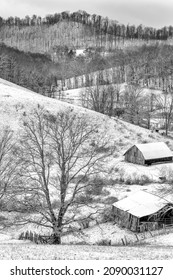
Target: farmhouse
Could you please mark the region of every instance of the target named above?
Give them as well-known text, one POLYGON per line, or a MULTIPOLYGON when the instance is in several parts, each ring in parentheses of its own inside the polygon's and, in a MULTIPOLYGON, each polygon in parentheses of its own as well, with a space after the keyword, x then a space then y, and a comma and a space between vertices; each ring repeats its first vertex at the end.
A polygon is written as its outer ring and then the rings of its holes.
POLYGON ((164 142, 158 142, 154 143, 138 144, 137 144, 133 146, 126 151, 124 155, 125 157, 125 161, 130 162, 137 164, 145 165, 150 165, 153 163, 164 162, 168 162, 173 161, 173 154, 172 152, 164 142))
POLYGON ((156 195, 149 193, 145 191, 138 191, 129 196, 113 204, 113 215, 115 220, 120 226, 125 227, 133 231, 141 232, 149 230, 152 230, 164 227, 165 224, 173 224, 173 204, 167 200, 156 195))

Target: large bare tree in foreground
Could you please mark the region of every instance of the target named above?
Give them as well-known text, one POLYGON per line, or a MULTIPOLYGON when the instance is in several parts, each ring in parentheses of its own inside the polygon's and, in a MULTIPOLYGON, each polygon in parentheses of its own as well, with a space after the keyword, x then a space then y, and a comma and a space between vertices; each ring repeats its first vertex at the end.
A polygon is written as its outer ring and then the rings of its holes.
POLYGON ((77 216, 79 206, 81 206, 80 197, 87 185, 86 178, 101 172, 104 161, 108 154, 105 155, 104 150, 108 150, 107 143, 103 134, 99 132, 99 128, 83 115, 74 113, 72 109, 60 112, 55 116, 50 114, 42 108, 35 110, 32 116, 26 118, 24 122, 24 132, 21 137, 21 148, 19 154, 21 162, 21 178, 24 178, 25 186, 22 183, 21 190, 25 198, 21 202, 28 206, 28 209, 32 209, 40 215, 34 215, 34 220, 31 216, 28 221, 46 227, 51 228, 53 232, 53 243, 60 244, 61 242, 62 231, 79 218, 77 216))

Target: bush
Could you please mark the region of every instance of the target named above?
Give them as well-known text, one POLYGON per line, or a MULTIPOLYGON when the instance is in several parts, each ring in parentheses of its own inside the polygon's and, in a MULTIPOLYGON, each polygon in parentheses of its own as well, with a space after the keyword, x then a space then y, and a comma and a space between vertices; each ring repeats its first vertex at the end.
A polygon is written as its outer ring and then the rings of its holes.
POLYGON ((161 176, 159 177, 163 177, 165 180, 166 181, 170 183, 172 183, 173 181, 173 169, 170 167, 165 166, 165 168, 164 166, 161 170, 161 175, 160 173, 161 176))
POLYGON ((111 240, 107 239, 103 239, 99 241, 96 243, 96 245, 101 246, 111 246, 111 240))
POLYGON ((135 172, 126 175, 124 169, 121 169, 119 173, 120 175, 120 179, 119 177, 120 182, 123 182, 128 185, 134 185, 132 184, 143 185, 148 184, 152 182, 153 182, 152 178, 151 178, 147 175, 146 174, 142 174, 135 172))
POLYGON ((99 153, 108 153, 110 151, 110 147, 107 147, 104 146, 100 147, 96 147, 96 152, 99 153))
POLYGON ((105 210, 103 214, 102 212, 101 218, 101 222, 103 223, 110 222, 114 221, 114 217, 112 209, 112 206, 111 206, 105 210))
POLYGON ((110 196, 108 197, 104 200, 105 205, 106 204, 107 204, 111 205, 119 200, 116 198, 118 197, 110 196))
POLYGON ((7 219, 7 218, 1 215, 0 216, 0 221, 8 220, 7 219))
POLYGON ((80 204, 93 203, 93 199, 90 194, 83 194, 77 197, 76 198, 75 202, 80 204))
POLYGON ((143 145, 144 144, 149 142, 146 140, 142 140, 143 145))
POLYGON ((105 180, 98 176, 95 177, 91 180, 90 185, 86 190, 86 194, 89 195, 101 195, 103 187, 105 186, 105 180))
POLYGON ((103 187, 104 186, 91 186, 86 189, 86 193, 88 196, 95 195, 96 196, 101 195, 103 187))
POLYGON ((80 174, 80 175, 77 176, 70 182, 75 183, 76 183, 80 181, 81 183, 85 183, 89 181, 89 177, 85 175, 80 174))

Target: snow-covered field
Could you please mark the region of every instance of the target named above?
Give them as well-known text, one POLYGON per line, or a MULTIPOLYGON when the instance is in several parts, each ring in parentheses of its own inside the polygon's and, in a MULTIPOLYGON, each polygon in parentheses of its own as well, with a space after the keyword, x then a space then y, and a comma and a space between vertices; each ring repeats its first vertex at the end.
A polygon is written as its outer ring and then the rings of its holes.
POLYGON ((5 244, 1 244, 0 256, 0 260, 55 260, 110 260, 159 260, 163 259, 165 260, 169 259, 173 259, 173 247, 169 247, 145 246, 129 247, 115 246, 103 246, 65 245, 45 245, 21 244, 11 244, 10 246, 5 244))
MULTIPOLYGON (((21 121, 24 115, 28 114, 32 114, 32 110, 39 105, 44 107, 52 113, 56 113, 60 110, 64 110, 70 106, 79 114, 85 114, 94 123, 98 124, 103 131, 106 131, 106 135, 110 140, 110 146, 114 146, 115 150, 111 157, 107 166, 108 175, 107 176, 108 179, 115 178, 115 183, 105 186, 104 190, 108 192, 107 196, 101 198, 102 200, 113 196, 119 199, 138 189, 147 189, 153 192, 156 191, 159 183, 159 177, 167 172, 170 177, 173 168, 173 164, 165 164, 155 165, 148 167, 138 166, 123 162, 123 154, 127 149, 136 143, 140 143, 160 141, 166 142, 173 151, 173 141, 165 138, 157 133, 153 133, 143 128, 127 123, 115 118, 111 118, 95 112, 54 99, 48 98, 8 82, 0 79, 0 127, 8 125, 17 133, 21 126, 21 121), (125 181, 120 184, 116 181, 120 177, 125 181), (141 185, 141 178, 150 178, 145 181, 141 185), (135 182, 130 181, 132 178, 136 180, 135 182)), ((63 238, 64 244, 72 244, 69 246, 55 246, 55 249, 51 246, 34 245, 29 243, 18 241, 16 239, 18 235, 17 229, 13 229, 12 232, 8 231, 8 233, 0 236, 0 244, 1 248, 0 255, 0 259, 93 259, 149 259, 162 259, 173 258, 173 249, 168 250, 166 247, 162 249, 155 246, 155 244, 162 244, 163 247, 168 245, 172 246, 172 243, 167 241, 163 242, 163 235, 162 240, 158 238, 153 241, 155 247, 149 248, 138 247, 128 248, 112 246, 108 247, 92 246, 80 246, 74 247, 74 243, 81 243, 84 237, 67 236, 63 238)), ((126 230, 120 229, 114 225, 106 224, 95 226, 85 230, 85 242, 88 244, 95 244, 104 239, 111 240, 111 244, 117 244, 125 234, 128 238, 133 239, 134 235, 126 230)))

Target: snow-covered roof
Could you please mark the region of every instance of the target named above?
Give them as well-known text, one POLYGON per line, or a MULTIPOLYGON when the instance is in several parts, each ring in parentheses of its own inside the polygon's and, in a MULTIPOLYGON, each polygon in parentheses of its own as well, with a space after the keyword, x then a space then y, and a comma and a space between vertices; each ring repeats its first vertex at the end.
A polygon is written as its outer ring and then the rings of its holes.
POLYGON ((76 49, 76 56, 83 55, 85 55, 85 49, 76 49))
MULTIPOLYGON (((137 144, 135 145, 141 152, 146 160, 153 159, 169 157, 173 157, 173 153, 169 148, 164 142, 155 142, 153 143, 137 144)), ((131 148, 126 152, 127 153, 131 148)))
POLYGON ((147 216, 153 214, 157 212, 165 206, 170 203, 169 201, 156 195, 143 191, 140 190, 123 199, 119 201, 114 203, 113 206, 129 213, 135 216, 140 218, 141 217, 147 216))

